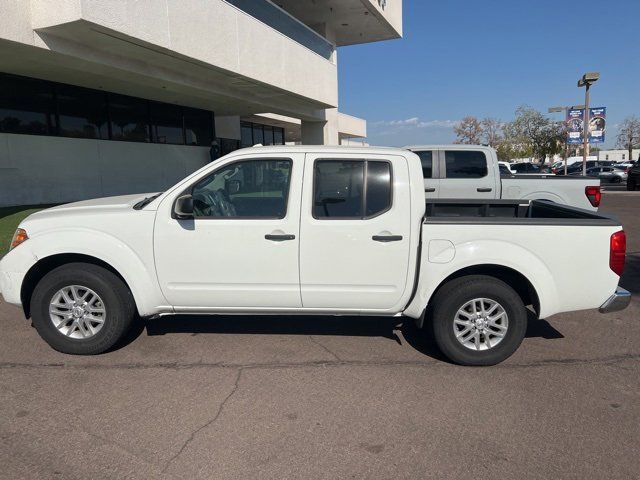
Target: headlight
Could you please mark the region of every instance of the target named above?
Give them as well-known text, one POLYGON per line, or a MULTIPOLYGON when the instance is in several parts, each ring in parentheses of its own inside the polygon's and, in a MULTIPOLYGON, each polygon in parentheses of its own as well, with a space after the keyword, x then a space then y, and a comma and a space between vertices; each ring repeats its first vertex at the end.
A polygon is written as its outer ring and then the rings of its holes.
POLYGON ((10 247, 10 249, 12 249, 18 246, 28 239, 29 238, 27 234, 26 230, 22 229, 23 228, 18 228, 14 234, 10 247))

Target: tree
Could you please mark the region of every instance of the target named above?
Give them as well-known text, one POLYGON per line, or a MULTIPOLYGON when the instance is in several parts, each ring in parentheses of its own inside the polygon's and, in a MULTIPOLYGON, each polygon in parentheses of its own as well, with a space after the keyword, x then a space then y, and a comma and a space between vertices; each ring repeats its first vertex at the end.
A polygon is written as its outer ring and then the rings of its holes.
POLYGON ((483 140, 490 146, 496 148, 498 147, 502 139, 502 130, 503 126, 501 121, 495 118, 484 118, 481 122, 482 134, 483 140))
POLYGON ((554 122, 547 118, 541 113, 530 107, 523 105, 516 110, 516 117, 513 121, 506 124, 503 129, 504 133, 505 153, 510 153, 513 157, 533 157, 543 162, 547 155, 551 156, 562 151, 566 133, 564 122, 554 122))
POLYGON ((455 141, 456 144, 481 144, 482 128, 481 123, 476 117, 468 116, 459 121, 461 122, 454 127, 454 131, 457 137, 455 141))
POLYGON ((620 127, 617 139, 617 147, 620 148, 627 149, 629 153, 629 160, 632 160, 633 153, 633 149, 640 147, 640 121, 636 116, 632 116, 625 119, 620 127))

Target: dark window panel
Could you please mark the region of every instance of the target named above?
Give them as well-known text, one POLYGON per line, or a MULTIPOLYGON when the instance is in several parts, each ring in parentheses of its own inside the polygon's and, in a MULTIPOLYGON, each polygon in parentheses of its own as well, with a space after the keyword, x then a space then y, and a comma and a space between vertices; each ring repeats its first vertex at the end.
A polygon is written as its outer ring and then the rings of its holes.
POLYGON ((422 168, 423 174, 423 178, 432 178, 433 162, 433 151, 421 151, 416 153, 419 157, 421 161, 422 168))
POLYGON ((242 122, 241 125, 241 148, 249 147, 253 145, 253 132, 252 123, 242 122))
POLYGON ((460 179, 469 178, 481 178, 488 175, 487 160, 485 154, 480 151, 445 151, 446 175, 447 178, 456 178, 460 179))
POLYGON ((102 92, 66 85, 56 85, 56 91, 59 119, 59 134, 63 136, 82 138, 108 139, 108 128, 106 95, 102 92))
POLYGON ((57 128, 55 122, 55 105, 52 85, 48 82, 22 77, 7 75, 0 75, 0 131, 7 133, 49 135, 57 134, 57 128))
POLYGON ((150 142, 149 129, 149 108, 148 101, 141 99, 115 94, 109 94, 109 114, 111 125, 111 130, 112 140, 146 142, 150 142))
POLYGON ((185 107, 184 110, 184 121, 186 144, 189 145, 210 146, 214 138, 213 115, 208 111, 185 107))
POLYGON ((152 135, 152 141, 156 143, 175 144, 184 144, 183 122, 182 113, 182 107, 170 104, 151 102, 150 106, 152 135))
POLYGON ((273 127, 266 125, 263 127, 264 135, 264 140, 263 144, 266 145, 272 145, 274 144, 273 135, 273 127))
POLYGON ((263 126, 259 124, 253 124, 253 145, 260 144, 264 144, 263 126))
POLYGON ((363 212, 364 161, 320 160, 315 163, 314 176, 314 199, 313 214, 315 218, 362 218, 363 212))
POLYGON ((391 166, 388 162, 372 161, 367 161, 367 178, 366 201, 366 216, 369 217, 377 215, 389 209, 392 202, 392 189, 391 166))
POLYGON ((277 145, 284 145, 284 129, 280 128, 274 127, 274 144, 277 145))

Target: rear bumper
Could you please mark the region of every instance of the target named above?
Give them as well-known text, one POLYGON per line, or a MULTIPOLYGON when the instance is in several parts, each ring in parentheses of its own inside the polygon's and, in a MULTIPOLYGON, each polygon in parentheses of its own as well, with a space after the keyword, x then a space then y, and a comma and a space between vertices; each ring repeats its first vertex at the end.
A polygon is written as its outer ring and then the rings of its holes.
POLYGON ((616 292, 610 297, 600 306, 599 311, 601 313, 608 313, 622 310, 628 307, 631 299, 631 293, 621 287, 617 287, 616 292))

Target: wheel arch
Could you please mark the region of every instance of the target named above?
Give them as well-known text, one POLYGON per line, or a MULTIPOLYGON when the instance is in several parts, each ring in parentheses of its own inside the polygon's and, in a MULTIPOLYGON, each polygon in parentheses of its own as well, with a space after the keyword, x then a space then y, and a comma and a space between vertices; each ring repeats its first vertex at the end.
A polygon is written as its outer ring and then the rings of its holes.
MULTIPOLYGON (((36 286, 45 275, 60 266, 71 263, 85 263, 99 266, 111 272, 123 281, 127 288, 133 293, 130 285, 120 272, 107 262, 91 255, 75 253, 59 253, 42 258, 35 263, 27 272, 22 283, 20 293, 20 297, 24 313, 26 318, 30 318, 31 314, 30 307, 31 298, 36 286)), ((134 297, 134 301, 136 304, 136 309, 138 309, 137 304, 134 297)))

